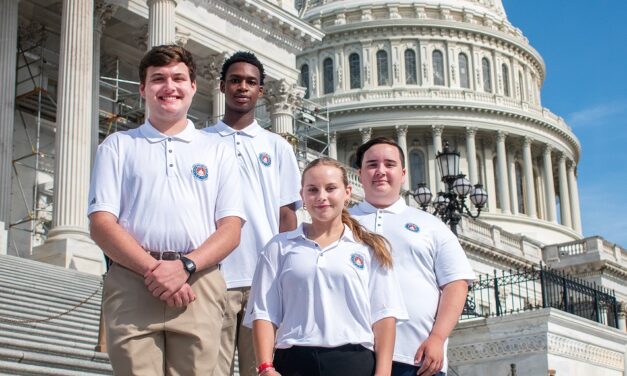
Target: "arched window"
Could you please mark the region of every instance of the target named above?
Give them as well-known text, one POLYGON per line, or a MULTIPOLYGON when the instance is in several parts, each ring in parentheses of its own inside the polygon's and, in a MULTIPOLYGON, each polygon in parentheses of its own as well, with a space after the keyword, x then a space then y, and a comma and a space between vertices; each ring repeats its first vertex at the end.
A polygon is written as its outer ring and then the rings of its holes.
POLYGON ((310 96, 309 74, 309 68, 307 64, 303 64, 301 67, 300 84, 301 87, 305 87, 306 90, 304 98, 308 99, 310 96))
POLYGON ((405 68, 406 84, 417 84, 417 74, 416 53, 411 49, 406 49, 404 54, 405 62, 405 68))
POLYGON ((518 212, 524 214, 526 213, 525 209, 525 205, 524 198, 526 194, 524 190, 523 178, 522 169, 520 163, 516 163, 515 166, 516 186, 517 190, 518 212))
POLYGON ((460 53, 458 58, 459 60, 459 66, 460 86, 463 88, 470 88, 470 77, 468 67, 468 59, 466 55, 464 53, 460 53))
POLYGON ((491 93, 492 91, 491 74, 490 63, 488 59, 483 57, 482 62, 483 84, 483 88, 485 92, 491 93))
POLYGON ((361 69, 360 60, 360 56, 356 53, 352 53, 349 57, 349 64, 350 86, 351 89, 357 89, 361 88, 361 75, 360 71, 361 69))
POLYGON ((524 86, 523 77, 521 72, 520 71, 518 76, 519 78, 519 96, 520 100, 524 100, 524 86))
POLYGON ((348 162, 348 166, 355 169, 359 169, 360 167, 361 166, 357 166, 356 162, 357 158, 356 157, 356 153, 352 153, 349 157, 348 162))
POLYGON ((438 50, 434 50, 432 54, 433 73, 433 77, 434 85, 445 86, 444 73, 444 65, 443 56, 442 52, 438 50))
POLYGON ((503 81, 504 95, 509 97, 510 95, 509 76, 509 72, 508 68, 506 64, 502 64, 502 71, 503 81))
POLYGON ((377 65, 377 69, 378 85, 381 86, 388 85, 390 84, 389 80, 388 57, 387 52, 383 50, 379 50, 376 54, 377 65))
POLYGON ((425 163, 425 159, 423 153, 418 150, 412 150, 409 155, 409 161, 411 184, 410 189, 412 190, 416 189, 417 185, 420 183, 427 183, 425 171, 426 171, 425 163))
POLYGON ((323 62, 323 90, 324 94, 334 93, 334 79, 333 75, 334 73, 333 60, 330 58, 326 58, 323 62))

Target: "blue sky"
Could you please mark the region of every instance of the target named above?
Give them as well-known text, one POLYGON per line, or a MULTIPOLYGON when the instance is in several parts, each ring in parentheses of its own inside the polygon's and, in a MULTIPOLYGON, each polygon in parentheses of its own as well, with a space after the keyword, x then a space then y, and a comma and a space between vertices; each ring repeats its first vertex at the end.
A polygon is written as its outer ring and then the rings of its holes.
POLYGON ((627 24, 624 19, 627 12, 627 2, 620 0, 502 0, 510 23, 521 29, 532 45, 541 55, 545 61, 547 72, 542 91, 542 105, 563 118, 573 129, 582 146, 582 154, 578 168, 578 179, 584 236, 598 235, 627 249, 627 24))

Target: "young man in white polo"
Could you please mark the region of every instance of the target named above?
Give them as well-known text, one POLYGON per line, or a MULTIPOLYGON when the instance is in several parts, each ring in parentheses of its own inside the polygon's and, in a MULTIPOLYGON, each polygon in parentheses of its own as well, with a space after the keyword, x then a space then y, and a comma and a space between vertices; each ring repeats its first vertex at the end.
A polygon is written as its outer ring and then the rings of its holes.
POLYGON ((445 375, 448 367, 446 353, 448 337, 458 321, 464 306, 469 284, 476 277, 458 240, 445 224, 431 214, 408 206, 399 194, 406 174, 403 151, 393 140, 380 137, 369 140, 357 149, 356 159, 365 195, 365 201, 351 209, 350 213, 365 227, 387 238, 391 245, 394 259, 394 268, 399 280, 410 319, 397 323, 396 341, 394 350, 392 376, 422 376, 445 375))
POLYGON ((240 245, 222 262, 222 269, 228 288, 227 298, 228 302, 224 320, 219 361, 214 376, 225 376, 233 374, 234 354, 237 347, 240 376, 257 376, 251 329, 242 325, 254 273, 259 253, 270 239, 279 232, 292 231, 297 225, 295 212, 300 206, 300 173, 292 146, 280 136, 262 128, 255 120, 255 110, 258 98, 262 96, 265 76, 264 67, 254 54, 247 52, 236 52, 224 62, 221 72, 221 90, 225 95, 225 115, 215 126, 204 129, 209 135, 227 145, 232 155, 237 158, 242 181, 242 189, 247 221, 243 228, 240 245))
POLYGON ((183 48, 173 45, 153 47, 140 62, 140 92, 146 103, 148 118, 139 128, 112 134, 99 146, 88 199, 91 236, 113 262, 104 281, 103 310, 109 355, 115 375, 212 375, 217 361, 221 324, 224 313, 226 286, 217 264, 238 245, 244 215, 242 206, 239 174, 232 173, 237 167, 237 161, 226 148, 195 128, 186 116, 196 90, 195 67, 191 54, 183 48))

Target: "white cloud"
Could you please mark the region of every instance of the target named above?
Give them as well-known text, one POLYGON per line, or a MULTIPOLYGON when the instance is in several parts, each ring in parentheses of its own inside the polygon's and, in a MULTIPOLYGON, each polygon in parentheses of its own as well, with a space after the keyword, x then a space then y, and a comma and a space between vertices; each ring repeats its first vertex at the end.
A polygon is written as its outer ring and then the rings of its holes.
POLYGON ((595 105, 591 107, 585 108, 570 114, 567 118, 570 125, 574 127, 590 125, 597 125, 616 115, 627 113, 627 100, 618 100, 612 102, 595 105))

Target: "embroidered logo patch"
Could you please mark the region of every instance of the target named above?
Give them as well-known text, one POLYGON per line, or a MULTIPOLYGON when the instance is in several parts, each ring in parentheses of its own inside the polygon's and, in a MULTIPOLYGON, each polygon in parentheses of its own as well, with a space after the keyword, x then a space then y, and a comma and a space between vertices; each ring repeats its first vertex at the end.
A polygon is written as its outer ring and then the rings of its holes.
POLYGON ((204 181, 208 179, 208 171, 207 166, 203 164, 197 163, 192 166, 192 173, 195 178, 199 180, 204 181))
POLYGON ((351 255, 351 261, 353 264, 353 265, 359 269, 364 269, 364 259, 362 255, 357 253, 355 253, 351 255))
POLYGON ((417 233, 421 230, 420 229, 416 224, 412 223, 408 223, 404 226, 407 230, 417 233))
POLYGON ((262 164, 267 167, 271 165, 272 161, 270 156, 268 153, 264 152, 263 152, 259 154, 259 159, 262 164))

